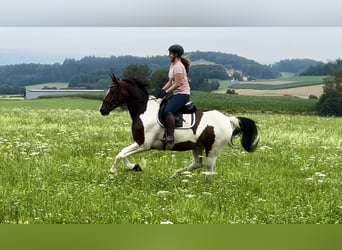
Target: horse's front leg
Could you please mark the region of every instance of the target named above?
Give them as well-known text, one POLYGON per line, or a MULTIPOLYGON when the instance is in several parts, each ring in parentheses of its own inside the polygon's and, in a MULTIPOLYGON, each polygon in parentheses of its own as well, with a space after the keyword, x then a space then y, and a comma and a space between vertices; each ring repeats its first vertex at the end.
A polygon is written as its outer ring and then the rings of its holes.
POLYGON ((114 163, 110 169, 109 174, 109 176, 112 180, 117 173, 117 168, 120 161, 121 160, 123 159, 125 164, 127 168, 128 169, 132 170, 141 171, 141 169, 139 165, 130 163, 127 158, 128 156, 139 152, 144 151, 144 148, 140 146, 136 143, 134 143, 129 146, 124 148, 119 152, 115 158, 115 162, 114 163))

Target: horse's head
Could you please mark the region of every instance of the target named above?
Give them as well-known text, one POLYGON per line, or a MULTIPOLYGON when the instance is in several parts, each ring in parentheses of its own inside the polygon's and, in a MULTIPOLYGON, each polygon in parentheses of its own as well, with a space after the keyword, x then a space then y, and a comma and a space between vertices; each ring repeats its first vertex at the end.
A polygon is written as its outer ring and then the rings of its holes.
POLYGON ((100 108, 100 113, 103 115, 107 115, 116 108, 125 104, 127 100, 128 93, 127 90, 124 85, 124 82, 119 79, 113 74, 111 76, 112 80, 112 84, 108 90, 106 95, 103 100, 102 104, 100 108))

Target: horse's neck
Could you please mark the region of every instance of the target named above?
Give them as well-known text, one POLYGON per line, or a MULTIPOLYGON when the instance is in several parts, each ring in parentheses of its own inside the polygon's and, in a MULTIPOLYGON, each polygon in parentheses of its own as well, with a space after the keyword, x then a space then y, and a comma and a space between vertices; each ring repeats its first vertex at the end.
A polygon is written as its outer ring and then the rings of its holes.
POLYGON ((129 113, 130 113, 131 118, 133 121, 137 119, 141 114, 145 113, 148 107, 149 98, 147 96, 146 100, 142 99, 141 101, 132 102, 127 105, 129 113))
POLYGON ((131 103, 127 105, 129 113, 133 122, 135 122, 141 115, 148 116, 152 116, 152 117, 156 116, 159 110, 160 104, 157 99, 153 96, 149 96, 145 101, 139 102, 131 102, 131 103))
POLYGON ((140 115, 146 111, 146 102, 141 102, 143 103, 133 104, 129 104, 128 106, 128 110, 130 114, 131 118, 133 121, 139 117, 140 115))

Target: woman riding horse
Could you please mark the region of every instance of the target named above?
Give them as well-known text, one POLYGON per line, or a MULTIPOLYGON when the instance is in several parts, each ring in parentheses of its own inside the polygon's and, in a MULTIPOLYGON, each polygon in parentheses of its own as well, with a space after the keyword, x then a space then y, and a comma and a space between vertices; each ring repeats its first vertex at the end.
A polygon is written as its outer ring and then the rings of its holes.
POLYGON ((174 93, 169 99, 163 114, 165 122, 166 130, 166 136, 162 139, 164 143, 174 144, 174 139, 175 121, 174 114, 183 108, 185 104, 189 101, 190 93, 190 88, 189 84, 188 77, 190 62, 187 58, 182 57, 184 50, 182 46, 176 44, 169 47, 169 54, 168 56, 171 63, 168 76, 169 76, 169 81, 162 87, 162 91, 158 96, 159 99, 165 96, 170 93, 174 93))

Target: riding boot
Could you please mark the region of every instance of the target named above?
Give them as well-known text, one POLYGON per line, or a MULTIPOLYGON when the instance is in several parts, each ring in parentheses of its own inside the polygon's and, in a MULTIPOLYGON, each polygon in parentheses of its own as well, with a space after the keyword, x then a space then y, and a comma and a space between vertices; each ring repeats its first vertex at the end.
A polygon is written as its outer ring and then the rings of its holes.
POLYGON ((165 117, 166 129, 166 135, 165 142, 173 144, 174 142, 174 137, 175 123, 175 119, 173 113, 169 112, 165 117))

